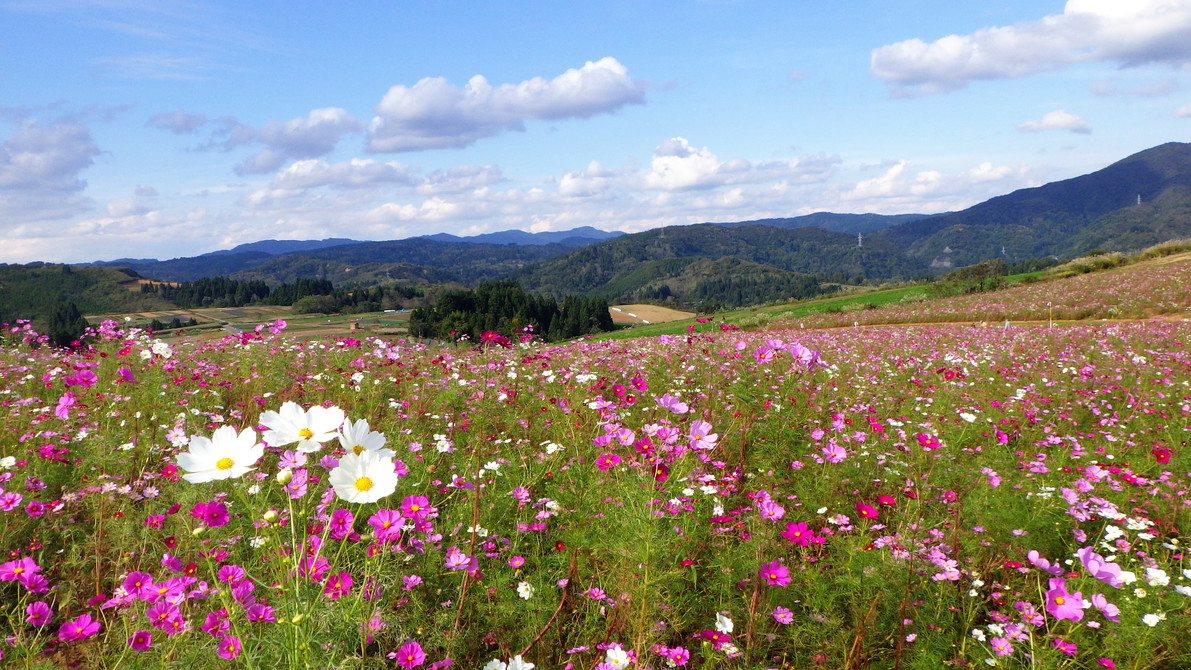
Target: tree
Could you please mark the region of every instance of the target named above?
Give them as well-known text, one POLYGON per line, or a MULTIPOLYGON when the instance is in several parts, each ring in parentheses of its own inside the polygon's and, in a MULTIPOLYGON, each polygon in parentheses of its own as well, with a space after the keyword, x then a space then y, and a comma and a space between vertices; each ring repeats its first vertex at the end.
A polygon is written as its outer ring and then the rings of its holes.
POLYGON ((49 321, 48 335, 53 343, 59 346, 70 346, 82 337, 89 324, 79 311, 75 303, 69 301, 64 304, 58 305, 51 314, 49 321))

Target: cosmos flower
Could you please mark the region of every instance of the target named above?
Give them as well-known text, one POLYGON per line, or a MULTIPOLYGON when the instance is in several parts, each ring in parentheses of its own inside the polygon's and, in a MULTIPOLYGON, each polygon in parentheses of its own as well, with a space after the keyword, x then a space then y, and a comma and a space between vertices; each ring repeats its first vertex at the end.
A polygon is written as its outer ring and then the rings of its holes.
POLYGON ((345 454, 331 471, 328 479, 337 496, 346 502, 357 504, 374 502, 393 493, 398 480, 391 458, 381 456, 374 451, 364 450, 358 455, 351 453, 345 454))
POLYGON ((304 412, 296 402, 286 401, 278 411, 265 411, 260 417, 260 423, 269 429, 263 436, 264 441, 271 446, 276 447, 297 443, 299 453, 309 453, 319 450, 323 443, 337 436, 340 427, 346 419, 343 410, 334 407, 326 408, 317 405, 304 412))
POLYGON ((345 452, 350 452, 358 455, 364 450, 374 451, 379 455, 394 458, 397 454, 392 450, 385 447, 387 438, 381 433, 372 431, 366 419, 360 419, 354 422, 346 421, 340 429, 337 435, 338 440, 345 452))
POLYGON ((788 568, 775 560, 762 565, 758 576, 769 585, 783 587, 791 583, 788 568))
POLYGON ((421 646, 416 641, 410 640, 402 645, 398 650, 396 659, 398 666, 408 670, 421 665, 425 662, 426 656, 421 646))
POLYGON ((1065 587, 1065 579, 1059 578, 1053 578, 1048 581, 1050 587, 1046 593, 1046 610, 1057 619, 1069 619, 1073 621, 1080 621, 1083 617, 1083 602, 1081 592, 1068 593, 1065 587))
POLYGON ((247 427, 237 435, 234 427, 226 425, 217 429, 210 439, 202 436, 193 436, 190 440, 190 451, 177 454, 177 464, 188 473, 182 476, 187 481, 193 483, 202 483, 221 479, 238 478, 252 470, 256 462, 263 456, 264 445, 258 442, 255 431, 247 427))

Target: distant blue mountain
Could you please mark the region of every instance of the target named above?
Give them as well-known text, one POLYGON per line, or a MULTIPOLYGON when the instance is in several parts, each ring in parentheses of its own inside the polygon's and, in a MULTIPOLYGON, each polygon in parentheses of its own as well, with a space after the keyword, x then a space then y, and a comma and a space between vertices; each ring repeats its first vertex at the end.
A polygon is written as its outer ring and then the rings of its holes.
POLYGON ((272 239, 242 244, 228 250, 222 250, 208 253, 203 256, 228 255, 249 252, 261 252, 271 255, 278 255, 316 250, 329 247, 360 243, 360 241, 344 238, 329 238, 321 240, 276 240, 272 239))
POLYGON ((588 226, 585 226, 565 231, 530 233, 518 230, 509 230, 466 237, 457 236, 444 233, 422 236, 423 238, 442 242, 459 242, 468 243, 536 245, 559 244, 566 246, 581 246, 621 236, 625 234, 617 231, 610 232, 601 230, 588 226))

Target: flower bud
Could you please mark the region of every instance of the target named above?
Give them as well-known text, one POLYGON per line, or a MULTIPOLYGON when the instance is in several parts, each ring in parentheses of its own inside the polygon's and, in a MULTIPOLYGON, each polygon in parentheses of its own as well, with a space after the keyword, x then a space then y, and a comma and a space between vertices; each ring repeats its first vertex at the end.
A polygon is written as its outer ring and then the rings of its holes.
POLYGON ((276 481, 280 484, 284 485, 290 482, 293 476, 292 469, 286 468, 279 471, 276 476, 276 481))

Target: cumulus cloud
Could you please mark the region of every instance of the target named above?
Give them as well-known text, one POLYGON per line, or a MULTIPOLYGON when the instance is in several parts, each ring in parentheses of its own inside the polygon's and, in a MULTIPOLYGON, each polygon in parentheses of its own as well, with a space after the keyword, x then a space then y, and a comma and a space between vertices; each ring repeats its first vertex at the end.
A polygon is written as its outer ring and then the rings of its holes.
POLYGON ((453 193, 482 188, 503 182, 505 178, 502 172, 498 167, 490 165, 460 165, 449 168, 437 170, 431 173, 417 185, 418 193, 428 195, 432 194, 453 193))
POLYGON ((871 52, 870 70, 873 75, 892 83, 894 95, 917 95, 957 90, 971 81, 1020 77, 1080 62, 1103 61, 1129 66, 1151 63, 1165 63, 1182 69, 1191 65, 1191 40, 1185 39, 1191 30, 1191 0, 1068 0, 1063 13, 1009 26, 984 28, 969 35, 950 35, 929 43, 915 38, 880 47, 871 52))
POLYGON ((993 196, 1002 194, 1018 188, 1035 185, 1029 179, 1029 170, 1020 167, 998 166, 990 162, 984 162, 963 172, 949 174, 934 170, 924 170, 911 173, 909 162, 902 160, 894 163, 879 176, 859 181, 829 198, 836 200, 825 208, 835 211, 894 213, 900 212, 935 213, 965 208, 993 196))
POLYGON ((675 137, 664 142, 655 149, 651 162, 651 171, 644 176, 644 184, 649 188, 669 191, 712 188, 729 184, 757 182, 768 180, 782 180, 798 183, 811 183, 824 181, 832 175, 835 167, 841 160, 837 157, 818 156, 791 159, 787 161, 776 161, 753 163, 744 159, 722 160, 707 148, 694 148, 685 138, 675 137))
POLYGON ((410 167, 396 162, 384 163, 369 159, 353 159, 347 162, 331 163, 316 159, 298 160, 276 174, 271 182, 274 189, 306 189, 327 186, 338 188, 358 188, 384 184, 413 184, 413 179, 410 167))
POLYGON ((1038 132, 1052 130, 1065 130, 1080 134, 1090 134, 1092 130, 1090 123, 1078 116, 1059 109, 1048 113, 1038 119, 1031 119, 1017 125, 1017 130, 1024 132, 1038 132))
POLYGON ((204 114, 190 114, 178 109, 172 112, 157 113, 148 119, 146 126, 168 131, 177 134, 191 134, 208 121, 204 114))
POLYGON ((0 147, 0 219, 31 221, 65 218, 91 208, 91 201, 81 195, 87 183, 79 176, 81 172, 92 165, 95 157, 101 153, 86 126, 74 121, 59 121, 43 125, 34 121, 24 121, 0 147))
POLYGON ((376 114, 368 127, 368 149, 375 152, 396 152, 468 146, 478 140, 512 130, 523 130, 526 119, 547 120, 589 117, 614 111, 626 105, 643 103, 645 85, 629 76, 627 69, 613 57, 607 57, 566 71, 552 79, 537 77, 514 84, 491 85, 482 75, 473 76, 462 89, 449 83, 443 78, 424 78, 412 86, 393 85, 374 109, 376 114))
POLYGON ((237 174, 256 174, 273 171, 289 160, 320 157, 332 151, 343 135, 363 131, 364 124, 340 107, 313 109, 307 117, 281 121, 268 121, 256 135, 256 139, 265 144, 266 148, 253 155, 236 167, 237 174))

